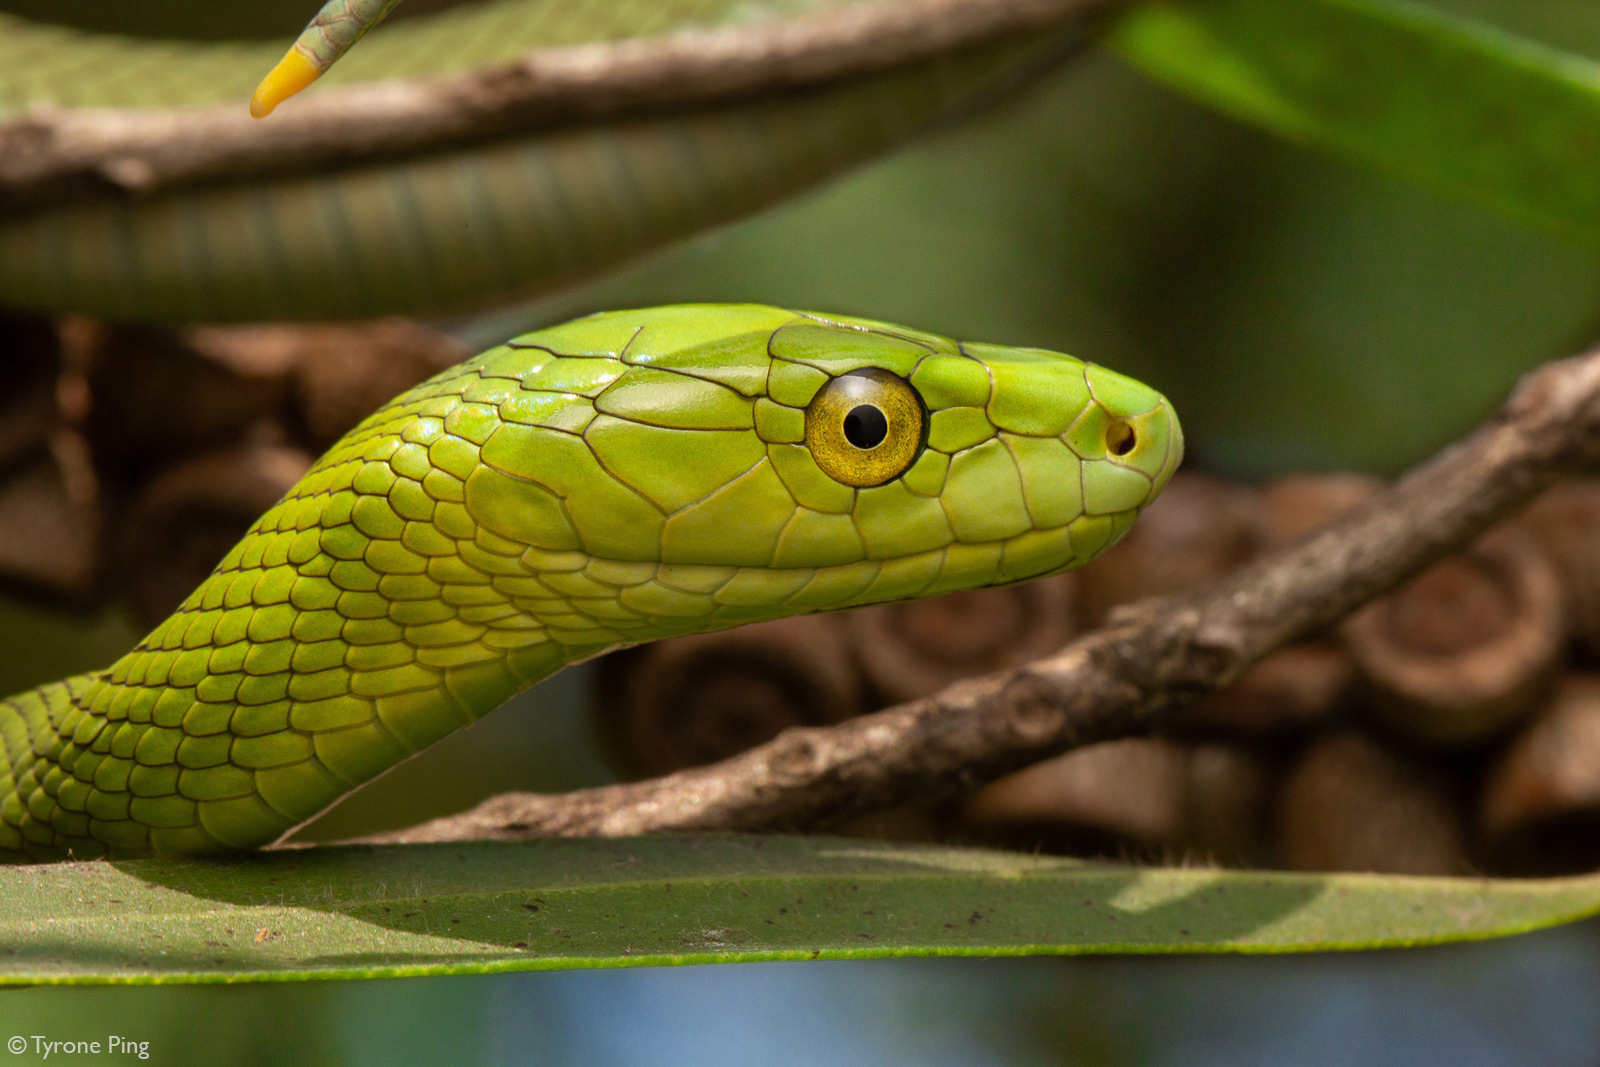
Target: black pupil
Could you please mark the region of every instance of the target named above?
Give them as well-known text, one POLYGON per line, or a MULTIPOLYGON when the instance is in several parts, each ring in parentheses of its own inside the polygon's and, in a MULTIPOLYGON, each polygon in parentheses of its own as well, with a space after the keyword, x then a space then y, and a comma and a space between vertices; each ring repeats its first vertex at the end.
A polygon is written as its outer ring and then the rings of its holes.
POLYGON ((843 424, 844 435, 848 442, 859 449, 866 450, 872 449, 882 442, 887 435, 888 425, 886 417, 880 409, 871 405, 858 405, 849 411, 845 417, 843 424))

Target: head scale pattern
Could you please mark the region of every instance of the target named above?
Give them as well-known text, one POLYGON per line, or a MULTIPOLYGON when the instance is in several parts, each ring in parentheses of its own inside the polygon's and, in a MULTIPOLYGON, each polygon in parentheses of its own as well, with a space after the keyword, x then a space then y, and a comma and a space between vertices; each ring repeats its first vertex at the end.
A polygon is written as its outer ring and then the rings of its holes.
POLYGON ((606 313, 526 335, 442 373, 367 418, 322 458, 166 622, 108 671, 0 704, 0 849, 190 852, 267 843, 369 778, 562 667, 619 646, 756 620, 1019 581, 1081 565, 1118 539, 1181 462, 1182 434, 1168 401, 1138 382, 1054 352, 955 342, 880 322, 720 304, 606 313))

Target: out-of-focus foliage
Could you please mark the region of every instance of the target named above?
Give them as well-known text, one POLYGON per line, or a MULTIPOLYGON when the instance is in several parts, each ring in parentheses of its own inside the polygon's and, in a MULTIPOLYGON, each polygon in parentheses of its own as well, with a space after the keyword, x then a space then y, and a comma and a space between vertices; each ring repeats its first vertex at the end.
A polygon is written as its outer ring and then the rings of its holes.
POLYGON ((1137 6, 1111 31, 1111 46, 1142 70, 1212 106, 1298 142, 1325 149, 1472 199, 1591 246, 1600 246, 1600 183, 1594 179, 1600 156, 1600 64, 1466 15, 1404 0, 1162 0, 1137 6))

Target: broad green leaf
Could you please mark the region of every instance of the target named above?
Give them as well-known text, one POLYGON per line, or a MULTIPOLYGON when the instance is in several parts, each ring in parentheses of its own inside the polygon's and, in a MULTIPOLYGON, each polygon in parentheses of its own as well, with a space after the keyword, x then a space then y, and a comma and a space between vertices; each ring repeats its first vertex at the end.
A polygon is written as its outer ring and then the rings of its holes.
POLYGON ((1600 876, 1536 881, 1415 878, 1124 867, 1000 852, 886 845, 827 838, 700 836, 638 839, 301 850, 209 863, 147 860, 0 868, 0 983, 141 983, 359 977, 788 959, 1096 953, 1271 952, 1401 946, 1492 937, 1559 923, 1600 911, 1600 876))
POLYGON ((1600 246, 1600 64, 1489 25, 1405 0, 1159 0, 1133 9, 1108 34, 1111 48, 1144 72, 1214 107, 1295 141, 1389 170, 1443 191, 1461 195, 1587 245, 1600 246))

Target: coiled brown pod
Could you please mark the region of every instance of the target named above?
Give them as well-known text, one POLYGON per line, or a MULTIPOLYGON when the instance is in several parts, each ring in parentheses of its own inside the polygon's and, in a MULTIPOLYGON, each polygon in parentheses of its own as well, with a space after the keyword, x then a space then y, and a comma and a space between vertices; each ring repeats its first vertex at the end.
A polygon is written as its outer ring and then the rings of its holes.
POLYGON ((1013 667, 1055 651, 1075 633, 1075 575, 1066 574, 1013 586, 961 592, 931 599, 866 608, 846 613, 841 619, 850 634, 852 650, 868 682, 888 703, 909 700, 932 693, 961 678, 1013 667))
POLYGON ((993 783, 973 795, 962 811, 962 824, 977 839, 1013 847, 1076 854, 1172 858, 1183 854, 1209 861, 1239 864, 1261 862, 1268 775, 1262 761, 1242 748, 1218 744, 1186 745, 1159 738, 1133 738, 1096 744, 1032 766, 993 783))
POLYGON ((661 641, 610 657, 600 672, 597 712, 602 739, 618 770, 626 776, 652 776, 723 759, 776 736, 788 727, 828 724, 848 718, 862 711, 860 684, 840 625, 827 616, 798 616, 722 631, 661 641))
POLYGON ((115 549, 119 562, 116 571, 126 576, 123 592, 141 623, 151 625, 165 617, 205 578, 255 520, 299 480, 312 463, 312 456, 291 447, 256 446, 225 450, 201 456, 169 468, 143 487, 124 520, 122 535, 115 549))
POLYGON ((1121 542, 1079 571, 1080 621, 1086 627, 1099 626, 1114 606, 1145 597, 1191 590, 1234 570, 1253 556, 1259 547, 1259 520, 1252 491, 1201 475, 1179 472, 1121 542))
POLYGON ((1520 521, 1537 539, 1558 572, 1569 624, 1573 637, 1590 657, 1600 657, 1600 479, 1581 479, 1556 485, 1539 498, 1523 515, 1520 521))
POLYGON ((1464 827, 1445 776, 1358 733, 1340 733, 1314 741, 1290 771, 1281 789, 1277 813, 1278 854, 1283 867, 1319 871, 1367 871, 1408 874, 1459 874, 1469 870, 1464 827))
POLYGON ((1445 559, 1397 591, 1362 610, 1344 623, 1343 636, 1371 692, 1371 710, 1386 726, 1418 742, 1447 746, 1470 745, 1494 736, 1528 713, 1548 687, 1565 647, 1565 616, 1558 575, 1528 532, 1508 524, 1491 531, 1465 552, 1445 559))
POLYGON ((1600 866, 1600 675, 1573 673, 1563 679, 1551 704, 1509 744, 1488 770, 1477 821, 1491 865, 1499 869, 1517 873, 1555 873, 1587 870, 1600 866))
POLYGON ((291 351, 294 356, 294 398, 309 437, 318 448, 328 445, 392 397, 471 355, 471 350, 459 342, 424 325, 406 319, 390 318, 357 324, 238 327, 227 330, 234 345, 248 345, 260 351, 291 351))
POLYGON ((45 445, 58 419, 57 391, 60 374, 60 355, 55 332, 44 319, 0 317, 0 471, 45 445))
POLYGON ((60 426, 51 433, 48 444, 17 464, 0 484, 0 577, 30 590, 78 602, 89 601, 99 592, 103 513, 98 481, 86 442, 74 431, 60 426))
MULTIPOLYGON (((1350 697, 1356 677, 1355 665, 1343 645, 1329 636, 1273 653, 1249 669, 1227 689, 1207 697, 1181 719, 1182 727, 1234 734, 1266 735, 1304 729, 1326 720, 1350 697)), ((1291 544, 1371 498, 1383 485, 1377 478, 1346 474, 1303 474, 1281 477, 1262 487, 1256 498, 1257 543, 1263 551, 1291 544)))
POLYGON ((85 369, 92 416, 82 424, 107 485, 124 488, 149 479, 167 467, 187 462, 199 455, 236 446, 253 428, 282 422, 290 384, 290 359, 243 346, 224 343, 234 332, 226 329, 198 330, 186 335, 149 327, 112 326, 84 319, 72 319, 63 334, 70 355, 75 353, 85 369))

